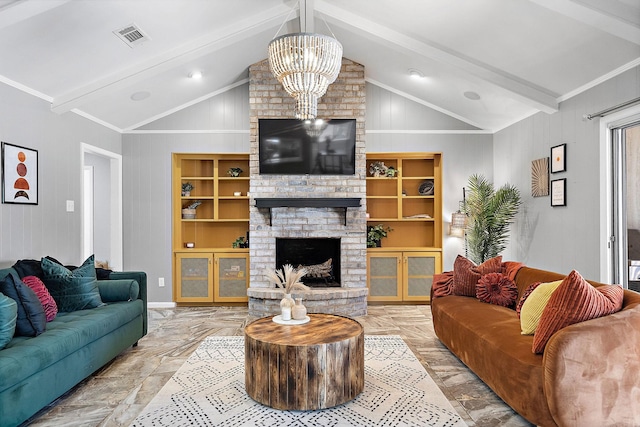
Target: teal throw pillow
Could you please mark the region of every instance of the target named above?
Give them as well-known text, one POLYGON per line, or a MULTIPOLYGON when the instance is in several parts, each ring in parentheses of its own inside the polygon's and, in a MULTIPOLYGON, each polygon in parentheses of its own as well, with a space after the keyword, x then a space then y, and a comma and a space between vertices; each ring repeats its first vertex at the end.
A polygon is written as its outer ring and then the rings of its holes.
POLYGON ((81 266, 72 271, 46 258, 42 258, 41 262, 43 271, 43 281, 57 305, 60 312, 70 312, 79 310, 95 308, 103 305, 99 292, 96 276, 94 262, 94 257, 92 254, 81 266))
POLYGON ((4 348, 13 338, 15 331, 17 319, 17 303, 11 298, 1 293, 0 294, 0 350, 4 348))

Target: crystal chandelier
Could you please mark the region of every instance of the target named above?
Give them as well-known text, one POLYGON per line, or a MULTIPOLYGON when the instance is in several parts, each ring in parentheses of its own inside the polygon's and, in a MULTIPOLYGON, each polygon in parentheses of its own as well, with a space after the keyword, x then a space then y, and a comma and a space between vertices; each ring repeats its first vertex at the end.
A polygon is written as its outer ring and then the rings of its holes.
POLYGON ((318 99, 325 94, 329 85, 335 81, 340 71, 343 51, 342 45, 333 37, 314 33, 296 33, 281 36, 272 40, 268 47, 268 58, 271 71, 282 85, 289 95, 296 99, 295 118, 302 120, 312 120, 316 118, 318 99))

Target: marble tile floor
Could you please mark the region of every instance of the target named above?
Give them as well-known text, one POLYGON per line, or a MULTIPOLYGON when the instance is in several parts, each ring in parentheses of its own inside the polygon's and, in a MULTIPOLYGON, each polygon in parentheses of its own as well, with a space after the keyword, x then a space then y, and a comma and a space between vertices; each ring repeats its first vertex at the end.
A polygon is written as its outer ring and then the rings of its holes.
MULTIPOLYGON (((108 427, 129 425, 172 375, 184 362, 204 338, 210 335, 242 335, 244 325, 251 320, 245 307, 183 307, 170 309, 149 309, 149 334, 139 342, 137 347, 128 349, 106 366, 28 421, 22 426, 93 426, 108 427)), ((388 305, 384 306, 369 306, 368 315, 356 318, 365 327, 365 335, 400 335, 412 350, 467 424, 482 427, 504 426, 515 427, 532 425, 515 413, 440 343, 433 332, 430 307, 425 305, 388 305)))

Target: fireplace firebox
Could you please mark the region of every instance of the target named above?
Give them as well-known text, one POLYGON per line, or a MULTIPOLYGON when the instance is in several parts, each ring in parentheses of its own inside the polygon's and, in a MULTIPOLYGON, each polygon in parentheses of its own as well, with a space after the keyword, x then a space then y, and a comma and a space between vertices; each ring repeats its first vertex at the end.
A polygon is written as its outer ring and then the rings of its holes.
POLYGON ((308 275, 304 277, 302 281, 308 286, 313 287, 341 287, 340 278, 340 254, 341 238, 276 238, 276 268, 280 269, 283 265, 290 264, 294 267, 303 266, 307 267, 312 266, 322 266, 331 265, 328 274, 308 275))

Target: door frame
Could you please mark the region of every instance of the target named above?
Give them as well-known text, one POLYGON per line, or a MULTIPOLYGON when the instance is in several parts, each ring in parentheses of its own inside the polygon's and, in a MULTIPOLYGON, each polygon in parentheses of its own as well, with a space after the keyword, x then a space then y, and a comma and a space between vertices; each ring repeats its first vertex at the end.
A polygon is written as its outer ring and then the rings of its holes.
MULTIPOLYGON (((85 143, 81 143, 81 168, 84 178, 85 160, 85 154, 91 154, 107 158, 110 164, 110 216, 111 220, 110 229, 110 254, 109 265, 111 269, 118 271, 123 271, 123 219, 122 160, 122 155, 97 147, 85 143)), ((90 214, 84 208, 86 202, 84 199, 81 203, 82 207, 82 231, 83 235, 81 240, 83 243, 82 251, 84 255, 88 248, 85 248, 85 221, 87 221, 85 215, 90 214)), ((84 198, 84 187, 82 193, 84 198)), ((85 183, 83 178, 83 187, 85 183)))

